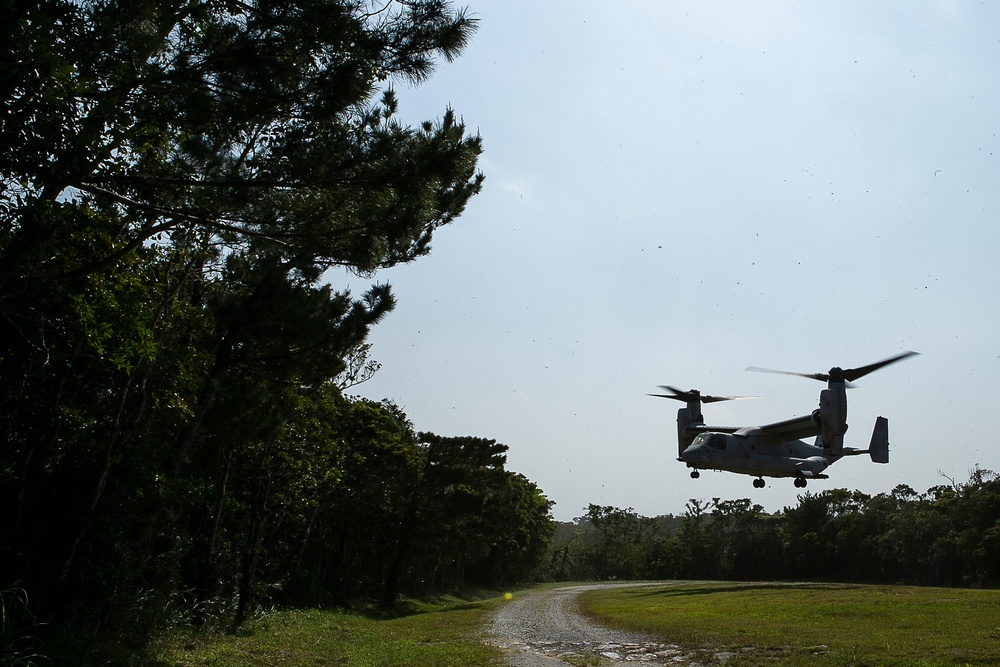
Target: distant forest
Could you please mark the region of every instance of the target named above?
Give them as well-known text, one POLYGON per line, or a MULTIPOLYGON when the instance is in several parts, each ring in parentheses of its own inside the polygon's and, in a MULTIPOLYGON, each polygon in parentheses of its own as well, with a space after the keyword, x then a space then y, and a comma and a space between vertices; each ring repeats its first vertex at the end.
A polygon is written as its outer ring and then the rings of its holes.
POLYGON ((790 580, 979 587, 1000 587, 1000 476, 988 470, 975 469, 967 482, 951 482, 919 493, 904 484, 874 496, 844 489, 802 494, 797 505, 771 515, 750 500, 690 500, 683 515, 646 518, 629 509, 590 505, 586 514, 571 523, 558 523, 549 553, 545 576, 554 580, 716 579, 728 580, 790 580))

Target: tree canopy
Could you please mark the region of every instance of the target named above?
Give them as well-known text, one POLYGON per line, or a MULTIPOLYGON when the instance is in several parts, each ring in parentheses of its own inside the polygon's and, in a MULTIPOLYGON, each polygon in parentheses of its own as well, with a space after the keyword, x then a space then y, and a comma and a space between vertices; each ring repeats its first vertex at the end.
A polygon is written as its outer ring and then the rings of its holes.
POLYGON ((438 0, 379 3, 307 0, 293 3, 210 1, 159 2, 57 1, 9 6, 3 86, 6 112, 0 134, 0 176, 3 180, 1 294, 7 296, 43 276, 82 276, 99 270, 153 241, 208 245, 218 251, 237 252, 260 246, 292 268, 307 272, 338 266, 368 272, 425 254, 433 231, 457 217, 483 178, 474 172, 480 138, 466 136, 453 111, 414 130, 394 122, 397 101, 389 83, 395 76, 418 80, 428 77, 437 56, 454 58, 472 35, 476 20, 438 0), (99 233, 104 246, 85 256, 65 259, 62 245, 73 232, 99 233), (381 86, 381 102, 370 103, 381 86))
POLYGON ((357 595, 392 598, 426 580, 453 587, 466 579, 498 582, 524 577, 547 540, 549 503, 532 483, 503 469, 503 444, 473 439, 457 442, 417 434, 401 409, 343 394, 377 369, 365 338, 395 304, 390 286, 376 283, 358 295, 327 282, 346 270, 363 277, 428 254, 434 232, 456 220, 482 185, 480 140, 451 108, 413 128, 400 122, 394 82, 426 80, 438 61, 455 59, 475 31, 477 20, 443 0, 182 0, 42 0, 0 6, 0 95, 0 377, 0 609, 22 609, 24 617, 3 626, 3 640, 36 621, 88 644, 135 649, 173 621, 238 623, 263 599, 346 601, 357 595), (468 530, 462 550, 430 561, 410 542, 468 530), (490 512, 519 526, 505 543, 475 513, 490 512))

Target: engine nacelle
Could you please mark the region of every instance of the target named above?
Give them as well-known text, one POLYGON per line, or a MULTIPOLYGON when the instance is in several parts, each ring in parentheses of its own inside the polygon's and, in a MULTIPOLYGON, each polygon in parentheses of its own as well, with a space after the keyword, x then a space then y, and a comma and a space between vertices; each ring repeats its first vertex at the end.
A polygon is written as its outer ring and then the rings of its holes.
POLYGON ((687 430, 689 426, 703 424, 703 417, 700 410, 693 410, 688 407, 678 409, 677 417, 678 457, 682 455, 697 434, 687 430))
POLYGON ((835 385, 830 388, 822 390, 820 394, 820 413, 823 445, 828 455, 838 457, 843 455, 843 439, 848 427, 847 420, 847 408, 846 389, 841 385, 835 385))
POLYGON ((814 474, 818 474, 828 467, 831 461, 822 456, 813 456, 801 460, 794 465, 797 471, 808 472, 814 474))

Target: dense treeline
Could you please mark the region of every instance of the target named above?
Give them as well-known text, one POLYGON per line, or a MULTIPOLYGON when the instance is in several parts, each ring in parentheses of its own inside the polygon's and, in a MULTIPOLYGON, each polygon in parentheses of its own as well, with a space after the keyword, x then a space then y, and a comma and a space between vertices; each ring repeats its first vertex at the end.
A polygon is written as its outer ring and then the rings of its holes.
POLYGON ((976 468, 968 482, 936 486, 921 494, 904 484, 876 496, 840 489, 800 495, 798 504, 771 515, 748 499, 703 501, 691 500, 682 516, 642 517, 630 509, 591 505, 586 515, 571 523, 560 524, 553 539, 548 576, 558 580, 645 579, 795 580, 986 587, 1000 587, 1000 475, 976 468))
POLYGON ((522 580, 542 553, 550 530, 549 504, 535 484, 505 469, 504 446, 491 440, 418 434, 402 412, 391 404, 349 398, 346 392, 378 369, 367 355, 367 332, 394 307, 390 286, 377 283, 359 295, 330 285, 347 271, 369 280, 379 270, 426 255, 434 230, 455 220, 483 183, 476 167, 482 144, 451 111, 414 129, 398 122, 393 80, 422 81, 439 58, 455 58, 475 28, 475 20, 441 0, 372 3, 352 0, 227 1, 46 0, 0 6, 0 84, 4 108, 0 133, 0 662, 71 645, 74 665, 102 646, 96 661, 124 656, 174 621, 239 623, 260 602, 340 602, 370 595, 390 604, 399 594, 522 580))

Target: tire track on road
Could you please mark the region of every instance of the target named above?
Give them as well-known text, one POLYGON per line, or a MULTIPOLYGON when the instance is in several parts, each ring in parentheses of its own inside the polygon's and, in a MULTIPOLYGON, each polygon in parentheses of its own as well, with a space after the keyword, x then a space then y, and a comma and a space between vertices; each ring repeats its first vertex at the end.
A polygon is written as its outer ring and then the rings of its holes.
POLYGON ((722 651, 690 651, 675 644, 665 643, 652 636, 617 630, 598 625, 580 613, 576 598, 581 592, 597 588, 650 585, 651 584, 595 584, 528 591, 502 606, 493 616, 487 630, 488 642, 505 650, 510 667, 552 667, 563 666, 573 659, 583 660, 589 656, 600 656, 605 663, 636 662, 652 665, 686 665, 719 664, 733 655, 722 651))

